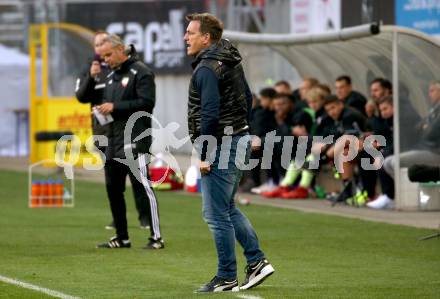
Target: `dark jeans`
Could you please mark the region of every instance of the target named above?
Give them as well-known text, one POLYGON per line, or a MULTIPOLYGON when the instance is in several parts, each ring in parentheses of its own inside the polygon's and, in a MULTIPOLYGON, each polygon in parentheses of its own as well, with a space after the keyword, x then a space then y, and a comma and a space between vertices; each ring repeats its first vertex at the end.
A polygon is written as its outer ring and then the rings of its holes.
POLYGON ((237 270, 235 250, 235 240, 237 240, 244 250, 244 254, 249 264, 264 258, 264 254, 260 249, 258 239, 254 230, 251 224, 247 218, 235 205, 234 198, 241 176, 242 171, 236 165, 243 165, 248 158, 250 150, 249 139, 247 136, 239 143, 240 138, 244 136, 238 136, 233 136, 230 148, 223 148, 217 145, 214 162, 211 165, 211 169, 209 173, 202 176, 201 183, 202 183, 203 217, 207 224, 213 235, 217 251, 218 261, 218 269, 217 276, 224 278, 237 278, 237 270))

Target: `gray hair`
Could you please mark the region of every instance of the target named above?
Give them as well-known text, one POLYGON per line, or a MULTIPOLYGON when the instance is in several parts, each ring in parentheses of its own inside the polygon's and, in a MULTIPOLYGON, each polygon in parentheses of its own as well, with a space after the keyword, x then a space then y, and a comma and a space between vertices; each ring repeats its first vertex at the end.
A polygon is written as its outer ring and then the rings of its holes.
POLYGON ((109 34, 103 39, 102 44, 107 43, 111 43, 112 47, 113 48, 117 48, 115 47, 121 46, 125 48, 126 48, 123 40, 118 35, 114 34, 109 34))

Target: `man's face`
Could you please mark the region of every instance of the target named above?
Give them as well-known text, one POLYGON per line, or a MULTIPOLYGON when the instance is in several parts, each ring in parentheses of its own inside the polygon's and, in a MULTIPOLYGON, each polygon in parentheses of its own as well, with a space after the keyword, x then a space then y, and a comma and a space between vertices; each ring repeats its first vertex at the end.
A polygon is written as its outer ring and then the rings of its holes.
POLYGON ((117 67, 123 63, 125 59, 124 48, 121 46, 113 47, 111 43, 109 42, 105 42, 99 49, 100 54, 101 56, 108 65, 113 69, 117 68, 117 67))
POLYGON ((313 99, 309 97, 307 98, 306 98, 308 106, 314 111, 318 111, 322 106, 322 101, 319 99, 313 99))
POLYGON ((209 33, 202 34, 200 31, 200 21, 191 21, 188 25, 186 32, 184 36, 184 40, 187 45, 187 55, 191 56, 195 56, 202 50, 210 46, 211 42, 209 33))
POLYGON ((338 120, 344 107, 344 104, 341 102, 333 102, 326 105, 325 104, 325 109, 328 115, 334 120, 338 120))
POLYGON ((377 102, 379 100, 383 97, 389 95, 386 89, 385 89, 381 86, 379 82, 374 82, 370 87, 370 95, 373 100, 377 102))
POLYGON ((273 108, 276 114, 279 115, 285 115, 289 113, 291 108, 291 103, 289 99, 284 97, 278 97, 273 100, 273 108))
POLYGON ((272 99, 268 97, 264 96, 260 96, 260 106, 265 109, 271 109, 272 103, 272 99))
POLYGON ((432 103, 435 103, 440 102, 440 87, 435 84, 431 84, 429 88, 429 96, 431 100, 432 103))
POLYGON ((97 34, 94 39, 94 50, 96 54, 100 55, 100 53, 99 48, 103 45, 103 41, 106 37, 108 35, 104 33, 99 33, 101 34, 97 34))
POLYGON ((393 106, 390 104, 386 102, 379 104, 379 108, 380 114, 382 117, 382 118, 387 119, 391 118, 393 115, 393 106))
POLYGON ((299 87, 299 91, 301 99, 306 99, 307 92, 311 89, 311 85, 309 81, 302 81, 299 87))
POLYGON ((351 93, 352 89, 351 85, 349 84, 344 80, 340 80, 335 82, 335 89, 336 95, 338 99, 343 100, 351 93))

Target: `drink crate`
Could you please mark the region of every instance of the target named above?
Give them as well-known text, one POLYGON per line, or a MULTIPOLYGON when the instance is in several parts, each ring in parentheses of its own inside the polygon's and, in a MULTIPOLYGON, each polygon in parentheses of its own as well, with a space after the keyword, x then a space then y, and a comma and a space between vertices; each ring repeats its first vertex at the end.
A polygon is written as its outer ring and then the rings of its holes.
POLYGON ((74 194, 75 190, 74 185, 74 173, 72 166, 69 179, 65 173, 63 168, 59 167, 55 168, 48 168, 43 165, 49 161, 43 160, 30 165, 28 171, 28 204, 29 208, 39 208, 46 207, 50 208, 65 207, 74 207, 74 194))

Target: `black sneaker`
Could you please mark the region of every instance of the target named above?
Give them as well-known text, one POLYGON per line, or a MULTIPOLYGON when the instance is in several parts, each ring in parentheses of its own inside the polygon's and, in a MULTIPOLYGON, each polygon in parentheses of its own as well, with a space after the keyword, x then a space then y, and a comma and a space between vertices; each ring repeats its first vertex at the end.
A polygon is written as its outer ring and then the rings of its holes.
POLYGON ((131 243, 130 240, 123 240, 118 238, 118 237, 115 236, 111 238, 109 242, 99 244, 95 247, 100 248, 109 248, 113 249, 118 248, 129 248, 131 247, 131 243))
POLYGON ((272 265, 265 258, 259 261, 252 264, 248 264, 245 269, 246 277, 244 282, 240 285, 240 290, 246 290, 254 287, 260 284, 275 271, 272 265))
POLYGON ((113 220, 111 223, 105 226, 105 229, 110 230, 114 230, 115 229, 115 225, 113 220))
POLYGON ((344 182, 342 191, 340 193, 337 197, 336 200, 338 202, 345 202, 350 198, 353 196, 353 183, 351 180, 347 182, 344 182))
POLYGON ((201 293, 218 292, 231 291, 235 292, 239 291, 238 283, 238 279, 225 279, 215 276, 211 281, 194 292, 197 293, 201 293))
POLYGON ((149 243, 145 246, 142 248, 147 249, 163 249, 164 247, 164 241, 161 239, 156 240, 152 238, 149 238, 149 243))
POLYGON ((149 221, 145 218, 141 218, 140 221, 140 228, 142 229, 149 230, 150 228, 149 221))

